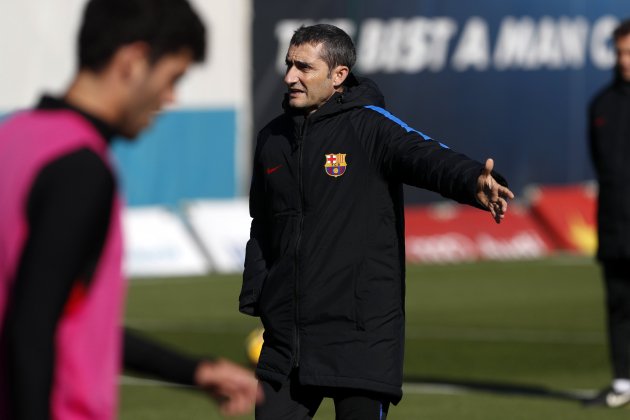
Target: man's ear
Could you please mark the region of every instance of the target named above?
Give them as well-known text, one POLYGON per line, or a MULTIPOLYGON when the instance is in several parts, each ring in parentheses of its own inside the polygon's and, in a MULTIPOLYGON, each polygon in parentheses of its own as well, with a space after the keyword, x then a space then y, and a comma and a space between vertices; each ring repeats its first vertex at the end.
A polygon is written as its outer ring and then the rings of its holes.
POLYGON ((333 85, 335 89, 339 89, 343 83, 346 79, 350 71, 348 67, 346 66, 340 65, 336 67, 332 70, 331 77, 333 80, 333 85))
POLYGON ((114 71, 119 78, 126 81, 131 81, 146 77, 146 72, 149 67, 149 61, 150 47, 146 42, 138 41, 120 47, 114 54, 109 64, 110 70, 114 71))

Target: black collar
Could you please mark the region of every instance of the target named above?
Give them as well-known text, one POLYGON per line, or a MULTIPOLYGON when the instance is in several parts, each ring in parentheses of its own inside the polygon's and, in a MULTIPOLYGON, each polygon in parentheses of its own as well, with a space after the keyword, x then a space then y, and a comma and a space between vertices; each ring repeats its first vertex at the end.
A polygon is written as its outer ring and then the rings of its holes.
POLYGON ((624 81, 619 81, 617 85, 619 90, 625 95, 630 96, 630 82, 624 81))
POLYGON ((59 110, 64 109, 73 111, 79 114, 91 123, 106 141, 107 143, 111 142, 112 138, 118 134, 113 128, 113 127, 102 120, 70 104, 64 100, 47 95, 43 95, 36 107, 39 110, 59 110))

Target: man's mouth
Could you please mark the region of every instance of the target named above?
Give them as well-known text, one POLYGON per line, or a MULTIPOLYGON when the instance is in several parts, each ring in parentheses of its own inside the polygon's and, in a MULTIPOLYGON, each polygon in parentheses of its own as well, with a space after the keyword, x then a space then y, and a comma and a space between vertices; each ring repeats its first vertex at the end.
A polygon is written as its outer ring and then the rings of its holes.
POLYGON ((289 90, 289 95, 292 97, 298 96, 305 93, 303 90, 299 89, 296 89, 292 88, 290 89, 289 90))

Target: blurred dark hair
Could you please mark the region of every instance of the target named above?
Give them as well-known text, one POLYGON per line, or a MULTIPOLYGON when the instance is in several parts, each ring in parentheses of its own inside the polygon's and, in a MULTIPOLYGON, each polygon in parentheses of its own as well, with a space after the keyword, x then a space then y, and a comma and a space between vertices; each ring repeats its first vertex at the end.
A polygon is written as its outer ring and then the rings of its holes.
POLYGON ((347 66, 351 70, 356 61, 356 54, 355 47, 350 37, 342 30, 335 26, 327 24, 317 24, 310 26, 302 26, 296 30, 290 42, 290 45, 299 46, 299 45, 308 44, 315 46, 321 43, 323 44, 322 57, 323 61, 328 65, 330 71, 339 65, 347 66))
POLYGON ((155 63, 166 54, 175 53, 184 48, 190 49, 196 62, 202 62, 205 58, 206 42, 204 25, 187 0, 90 0, 85 8, 78 40, 78 68, 99 71, 108 63, 118 48, 137 41, 144 41, 150 46, 150 62, 155 63))
POLYGON ((615 41, 622 37, 624 37, 630 34, 630 19, 625 19, 627 20, 622 21, 616 28, 613 33, 613 38, 615 41))

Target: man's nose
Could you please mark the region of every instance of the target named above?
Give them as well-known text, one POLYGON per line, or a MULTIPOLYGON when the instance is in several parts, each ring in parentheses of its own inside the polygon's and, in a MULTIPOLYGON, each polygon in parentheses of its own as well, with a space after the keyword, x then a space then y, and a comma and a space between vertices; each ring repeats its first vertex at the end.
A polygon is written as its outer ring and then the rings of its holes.
POLYGON ((284 79, 285 84, 290 85, 291 85, 297 82, 297 73, 294 66, 293 66, 288 69, 287 70, 284 79))

